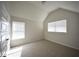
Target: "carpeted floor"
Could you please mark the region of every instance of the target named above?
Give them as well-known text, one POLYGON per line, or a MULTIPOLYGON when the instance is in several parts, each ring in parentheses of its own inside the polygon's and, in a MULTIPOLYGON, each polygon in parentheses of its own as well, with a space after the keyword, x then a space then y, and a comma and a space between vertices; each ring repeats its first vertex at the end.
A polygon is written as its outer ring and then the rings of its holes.
POLYGON ((8 52, 10 52, 7 57, 79 57, 79 51, 65 46, 57 44, 57 43, 52 42, 45 40, 41 40, 36 42, 31 43, 18 47, 15 48, 10 51, 8 52))

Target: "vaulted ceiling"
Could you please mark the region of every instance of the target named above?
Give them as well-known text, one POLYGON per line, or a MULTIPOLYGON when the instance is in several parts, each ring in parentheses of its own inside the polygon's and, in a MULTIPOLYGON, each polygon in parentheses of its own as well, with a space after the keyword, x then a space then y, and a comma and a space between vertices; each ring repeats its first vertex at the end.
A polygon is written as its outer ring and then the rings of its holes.
POLYGON ((15 16, 27 19, 35 21, 39 21, 43 22, 47 16, 49 12, 50 12, 58 8, 63 8, 68 9, 74 11, 79 12, 79 2, 75 1, 71 2, 73 1, 47 1, 43 3, 40 1, 22 1, 24 2, 20 1, 15 1, 17 2, 9 2, 10 15, 13 16, 15 16))

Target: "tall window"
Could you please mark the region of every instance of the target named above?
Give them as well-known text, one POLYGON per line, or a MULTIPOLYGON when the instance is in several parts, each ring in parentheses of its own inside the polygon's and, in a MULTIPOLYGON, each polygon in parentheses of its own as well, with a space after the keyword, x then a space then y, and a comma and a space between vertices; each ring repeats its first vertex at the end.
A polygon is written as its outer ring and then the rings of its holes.
POLYGON ((48 23, 48 32, 67 32, 66 28, 67 28, 66 24, 66 20, 59 20, 61 21, 57 21, 48 23))
POLYGON ((20 39, 24 39, 25 37, 25 23, 23 22, 13 22, 12 25, 12 40, 20 39))

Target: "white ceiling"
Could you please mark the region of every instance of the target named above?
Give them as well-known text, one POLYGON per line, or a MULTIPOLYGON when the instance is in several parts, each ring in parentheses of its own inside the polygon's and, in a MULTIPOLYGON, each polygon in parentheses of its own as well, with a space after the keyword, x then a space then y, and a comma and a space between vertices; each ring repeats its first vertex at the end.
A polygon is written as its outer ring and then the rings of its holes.
POLYGON ((44 21, 49 12, 50 12, 58 8, 63 8, 68 9, 74 11, 79 12, 79 2, 75 1, 77 2, 73 1, 75 2, 70 1, 66 2, 68 1, 47 1, 43 4, 42 5, 41 1, 26 1, 22 2, 9 2, 10 12, 11 15, 14 16, 15 16, 27 19, 37 21, 44 21))

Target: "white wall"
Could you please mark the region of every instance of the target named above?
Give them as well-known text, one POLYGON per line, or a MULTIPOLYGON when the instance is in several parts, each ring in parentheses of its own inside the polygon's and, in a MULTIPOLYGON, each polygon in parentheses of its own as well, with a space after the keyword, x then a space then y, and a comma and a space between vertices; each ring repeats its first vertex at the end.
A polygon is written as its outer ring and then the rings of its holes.
POLYGON ((42 21, 43 22, 47 16, 49 12, 50 12, 60 7, 60 8, 64 8, 70 10, 79 12, 79 2, 77 1, 46 1, 45 4, 42 4, 41 1, 25 1, 27 2, 23 1, 25 2, 20 1, 22 2, 18 1, 12 2, 14 1, 10 2, 9 1, 10 14, 13 16, 15 16, 28 19, 38 21, 42 21))
POLYGON ((44 22, 44 38, 47 40, 55 42, 63 45, 77 49, 79 49, 79 36, 78 38, 79 30, 78 26, 79 18, 79 14, 74 12, 63 9, 60 8, 54 11, 49 13, 45 21, 44 22), (48 27, 46 26, 48 26, 48 22, 51 22, 59 20, 63 20, 66 19, 67 21, 67 33, 61 33, 49 32, 47 31, 48 27))
POLYGON ((16 46, 20 44, 23 44, 35 41, 43 39, 43 37, 42 32, 43 34, 42 30, 43 30, 41 23, 33 21, 26 19, 21 18, 13 16, 11 16, 11 22, 14 21, 26 22, 25 23, 25 39, 15 40, 11 40, 11 47, 16 46))
POLYGON ((10 10, 10 14, 13 16, 24 18, 30 20, 36 21, 40 21, 42 19, 44 12, 45 11, 41 8, 37 7, 37 6, 30 3, 27 2, 29 1, 24 2, 26 1, 22 2, 24 1, 19 2, 21 1, 16 1, 14 2, 10 2, 9 5, 10 10))

